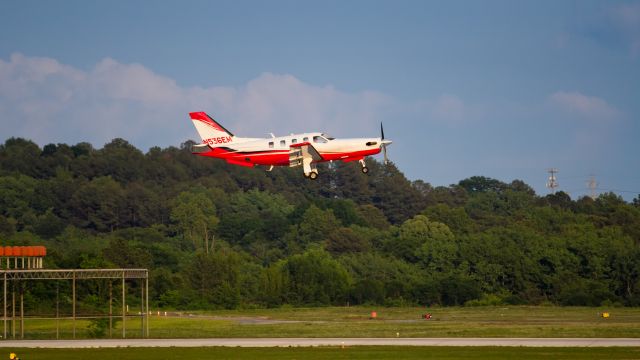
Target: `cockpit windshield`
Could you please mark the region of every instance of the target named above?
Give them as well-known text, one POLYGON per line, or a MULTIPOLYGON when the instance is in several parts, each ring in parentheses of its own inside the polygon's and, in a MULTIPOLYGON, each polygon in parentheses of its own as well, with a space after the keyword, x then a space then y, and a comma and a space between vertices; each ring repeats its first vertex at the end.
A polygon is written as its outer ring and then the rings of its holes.
POLYGON ((319 135, 313 136, 313 142, 316 143, 326 143, 330 141, 336 139, 325 134, 321 134, 319 135))
POLYGON ((325 137, 316 135, 316 136, 313 137, 313 142, 316 143, 327 143, 328 141, 325 137))

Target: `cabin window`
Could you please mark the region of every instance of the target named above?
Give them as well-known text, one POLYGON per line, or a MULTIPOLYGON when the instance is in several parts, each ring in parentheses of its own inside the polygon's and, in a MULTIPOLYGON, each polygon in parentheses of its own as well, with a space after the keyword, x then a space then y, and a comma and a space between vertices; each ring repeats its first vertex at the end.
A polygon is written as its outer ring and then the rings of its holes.
POLYGON ((314 142, 317 143, 327 143, 327 139, 323 138, 325 137, 319 136, 314 136, 313 139, 314 142))
POLYGON ((285 140, 281 140, 280 142, 280 146, 282 147, 286 146, 286 142, 285 140))
POLYGON ((296 144, 297 143, 297 139, 292 139, 291 142, 292 144, 296 144))
POLYGON ((269 148, 273 148, 274 146, 274 142, 269 142, 269 148))
POLYGON ((303 142, 308 142, 309 140, 309 138, 308 137, 304 137, 303 140, 303 142))

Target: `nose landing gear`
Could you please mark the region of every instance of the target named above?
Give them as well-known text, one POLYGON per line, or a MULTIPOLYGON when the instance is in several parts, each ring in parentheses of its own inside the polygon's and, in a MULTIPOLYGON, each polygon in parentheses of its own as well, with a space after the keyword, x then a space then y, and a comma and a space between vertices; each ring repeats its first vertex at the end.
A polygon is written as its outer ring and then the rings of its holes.
POLYGON ((367 174, 369 172, 369 168, 367 167, 365 162, 364 159, 360 159, 359 162, 360 163, 362 167, 361 171, 365 174, 367 174))

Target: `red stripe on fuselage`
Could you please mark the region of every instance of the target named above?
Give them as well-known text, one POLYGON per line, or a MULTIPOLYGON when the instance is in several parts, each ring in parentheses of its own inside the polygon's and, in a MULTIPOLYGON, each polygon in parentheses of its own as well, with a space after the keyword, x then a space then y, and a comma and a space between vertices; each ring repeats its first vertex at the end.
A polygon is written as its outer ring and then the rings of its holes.
POLYGON ((289 166, 289 150, 283 150, 263 151, 255 152, 244 152, 230 151, 220 148, 213 148, 211 151, 199 154, 198 155, 223 159, 234 162, 244 162, 252 164, 261 165, 289 166))
MULTIPOLYGON (((230 161, 237 164, 239 162, 258 165, 289 166, 289 150, 275 150, 251 152, 241 152, 231 151, 221 148, 214 148, 210 151, 205 153, 198 153, 197 155, 223 159, 230 161)), ((351 152, 327 153, 318 152, 324 159, 316 162, 323 162, 331 160, 341 160, 345 161, 356 160, 372 155, 380 153, 380 148, 351 152)))
POLYGON ((339 160, 345 160, 351 158, 362 158, 366 156, 374 155, 380 153, 380 148, 370 149, 366 150, 350 152, 339 152, 335 153, 327 152, 322 152, 319 154, 323 157, 323 161, 327 161, 332 160, 334 161, 339 160))

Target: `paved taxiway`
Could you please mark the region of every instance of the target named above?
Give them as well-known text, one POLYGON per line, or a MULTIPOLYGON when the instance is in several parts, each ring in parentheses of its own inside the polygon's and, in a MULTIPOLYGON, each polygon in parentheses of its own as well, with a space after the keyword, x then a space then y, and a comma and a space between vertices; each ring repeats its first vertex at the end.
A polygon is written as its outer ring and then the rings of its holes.
POLYGON ((117 339, 95 340, 10 340, 0 341, 0 348, 84 348, 143 347, 210 347, 215 346, 238 347, 291 347, 326 346, 381 346, 385 345, 398 346, 499 346, 522 347, 609 347, 613 346, 634 347, 640 347, 640 338, 213 338, 211 339, 117 339))

